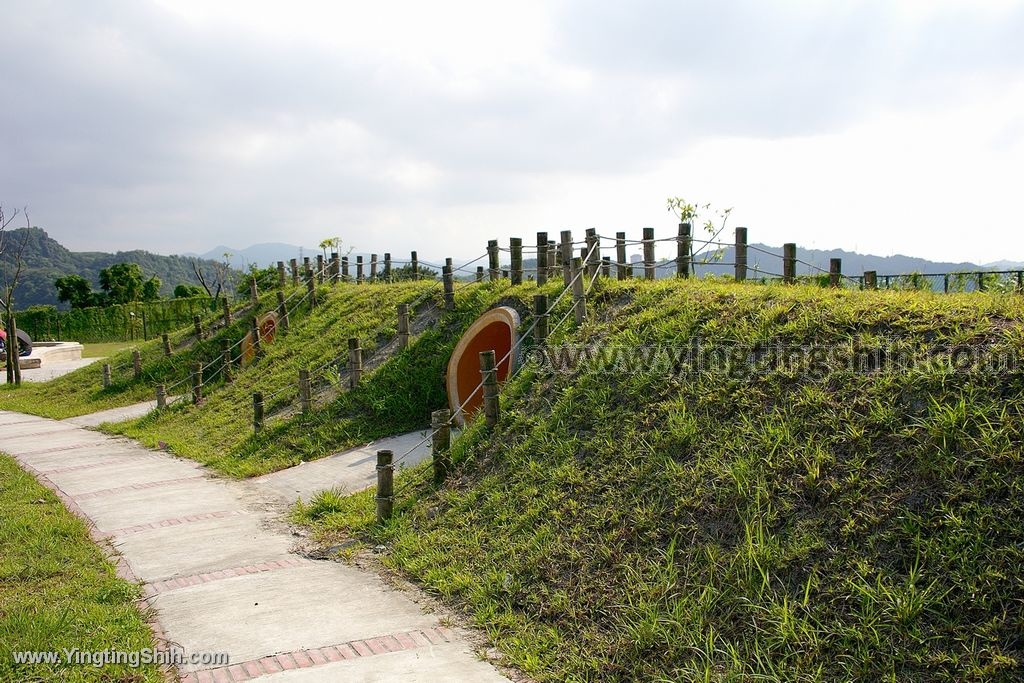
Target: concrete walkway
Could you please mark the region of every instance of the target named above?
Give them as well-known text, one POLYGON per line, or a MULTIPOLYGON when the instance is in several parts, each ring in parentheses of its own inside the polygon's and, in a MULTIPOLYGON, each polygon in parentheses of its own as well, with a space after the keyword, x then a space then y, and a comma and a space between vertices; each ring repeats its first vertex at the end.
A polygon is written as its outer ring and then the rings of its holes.
MULTIPOLYGON (((65 419, 63 422, 82 427, 96 427, 104 423, 113 422, 120 422, 139 418, 144 416, 156 408, 156 401, 154 400, 84 415, 65 419)), ((169 403, 177 397, 172 396, 167 399, 169 403)))
MULTIPOLYGON (((94 357, 71 361, 49 362, 45 363, 39 368, 22 370, 22 380, 26 382, 43 382, 51 380, 101 360, 101 358, 94 357)), ((0 383, 6 383, 6 373, 0 371, 0 383)))
POLYGON ((391 589, 377 576, 337 562, 311 560, 290 552, 295 539, 280 521, 281 505, 267 495, 267 485, 215 478, 194 462, 147 450, 128 440, 108 436, 67 423, 0 410, 0 449, 14 456, 27 469, 58 492, 70 509, 85 517, 121 554, 121 570, 141 581, 167 641, 181 646, 186 653, 223 652, 230 654, 230 667, 183 666, 184 682, 257 680, 268 683, 298 683, 318 681, 506 681, 492 666, 476 658, 465 632, 445 627, 436 616, 421 610, 411 594, 391 589))

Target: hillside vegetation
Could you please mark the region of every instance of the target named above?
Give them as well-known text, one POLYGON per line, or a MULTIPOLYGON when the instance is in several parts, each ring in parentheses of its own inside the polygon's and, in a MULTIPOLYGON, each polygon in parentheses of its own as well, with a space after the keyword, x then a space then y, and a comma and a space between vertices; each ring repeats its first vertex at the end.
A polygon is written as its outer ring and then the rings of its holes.
POLYGON ((465 608, 514 664, 543 681, 838 681, 1009 681, 1024 678, 1024 465, 1024 380, 1018 368, 952 370, 944 362, 901 370, 892 364, 899 354, 919 361, 934 346, 1024 354, 1024 303, 1019 296, 844 291, 692 281, 597 283, 588 324, 553 342, 621 348, 743 345, 733 371, 693 370, 678 362, 650 369, 645 361, 579 362, 571 374, 530 365, 502 390, 503 420, 492 434, 475 424, 453 448, 458 470, 440 489, 428 484, 425 468, 398 475, 397 517, 381 528, 373 523, 373 491, 345 497, 329 492, 297 510, 297 518, 315 526, 326 541, 348 532, 388 548, 383 561, 465 608), (811 364, 749 370, 746 351, 763 361, 770 345, 886 349, 879 372, 852 371, 834 354, 816 354, 811 364))

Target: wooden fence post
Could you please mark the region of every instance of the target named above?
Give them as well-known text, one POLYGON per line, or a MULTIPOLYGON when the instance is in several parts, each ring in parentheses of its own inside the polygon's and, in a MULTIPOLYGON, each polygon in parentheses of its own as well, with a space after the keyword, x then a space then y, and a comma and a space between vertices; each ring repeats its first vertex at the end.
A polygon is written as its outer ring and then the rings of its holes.
POLYGON ((432 412, 431 416, 432 438, 432 460, 434 479, 435 484, 440 484, 446 479, 451 468, 449 453, 450 447, 450 409, 440 409, 432 412))
POLYGON ((547 343, 548 331, 548 297, 544 294, 539 294, 534 296, 534 315, 536 323, 534 329, 534 333, 535 345, 542 346, 547 343))
POLYGON ((627 279, 628 274, 627 269, 626 234, 625 232, 616 232, 616 272, 618 281, 627 279))
POLYGON ((310 374, 308 369, 299 369, 298 374, 298 389, 301 411, 304 414, 308 414, 311 410, 310 374))
POLYGON ((978 291, 985 291, 984 272, 977 272, 977 287, 978 291))
POLYGON ((196 314, 193 315, 193 319, 194 335, 197 340, 202 340, 204 335, 200 315, 196 314))
POLYGON ((841 277, 842 271, 841 258, 830 258, 829 283, 830 287, 837 288, 840 286, 841 277))
POLYGON ((312 277, 312 270, 309 257, 303 257, 303 273, 305 278, 308 279, 312 277))
POLYGON ((572 271, 572 292, 574 307, 574 316, 577 324, 581 324, 586 319, 586 311, 585 294, 583 278, 583 266, 581 258, 574 258, 571 265, 572 271))
POLYGON ((141 355, 138 350, 133 350, 132 355, 133 375, 136 380, 140 379, 142 375, 142 370, 141 355))
POLYGON ((480 283, 484 281, 484 266, 477 266, 476 275, 476 282, 480 283))
POLYGON ((317 254, 316 259, 317 264, 316 267, 316 279, 318 283, 322 284, 324 280, 324 275, 325 263, 323 254, 317 254))
POLYGON ((148 326, 147 315, 145 309, 141 313, 141 318, 142 322, 143 332, 144 341, 148 341, 148 326))
POLYGON ((547 246, 547 254, 548 272, 547 276, 549 280, 556 278, 558 273, 557 256, 557 246, 554 240, 549 239, 547 246))
POLYGON ((586 272, 588 279, 593 279, 597 273, 601 259, 599 248, 599 239, 594 228, 589 228, 585 230, 585 260, 586 272))
POLYGON ((230 304, 226 296, 222 300, 222 314, 223 322, 225 327, 230 326, 232 322, 232 317, 230 308, 230 304))
POLYGON ((412 275, 412 280, 419 280, 419 266, 418 255, 416 251, 411 251, 410 256, 412 275))
POLYGON ((746 227, 737 227, 735 230, 735 244, 734 251, 735 273, 734 277, 736 281, 745 281, 747 273, 748 251, 747 246, 748 232, 746 227))
POLYGON ((643 230, 643 255, 645 279, 650 280, 656 279, 656 268, 654 238, 654 229, 646 226, 643 230))
POLYGON ((522 238, 514 237, 510 237, 510 255, 511 285, 518 285, 522 283, 523 272, 522 253, 522 238))
POLYGON ((350 338, 348 341, 349 355, 349 385, 350 389, 355 389, 360 382, 363 369, 363 362, 362 351, 359 338, 350 338))
POLYGON ((250 300, 254 303, 258 301, 258 289, 257 282, 255 276, 251 276, 249 279, 249 284, 250 300))
POLYGON ((364 280, 364 270, 363 255, 356 255, 356 280, 357 284, 363 284, 364 280))
POLYGON ((289 328, 289 318, 287 310, 285 298, 283 292, 279 291, 277 294, 277 308, 278 324, 284 332, 287 332, 289 328))
POLYGON ((394 469, 393 462, 393 450, 377 450, 377 463, 376 467, 377 475, 376 512, 377 523, 381 524, 391 519, 393 512, 394 495, 393 480, 394 469))
POLYGON ((233 380, 232 373, 232 362, 231 349, 227 340, 222 341, 222 371, 224 382, 229 385, 233 380))
POLYGON ((410 340, 409 312, 409 308, 408 304, 402 303, 397 306, 398 314, 397 332, 398 340, 398 346, 399 350, 407 348, 410 340))
POLYGON ((277 261, 276 265, 277 267, 278 283, 277 281, 278 289, 284 289, 286 284, 286 280, 285 265, 283 261, 277 261))
POLYGON ((497 240, 488 240, 487 247, 488 260, 489 280, 494 281, 498 280, 500 275, 500 264, 498 242, 497 240))
POLYGON ((203 365, 199 362, 193 363, 192 380, 192 385, 193 403, 197 405, 202 402, 203 374, 203 365))
POLYGON ((293 258, 289 261, 292 283, 292 287, 297 287, 299 283, 299 271, 297 259, 293 258))
POLYGON ((678 225, 677 240, 677 277, 687 278, 690 276, 692 268, 692 225, 688 222, 683 222, 678 225))
POLYGON ((341 259, 341 280, 344 282, 348 282, 350 279, 350 275, 349 260, 348 256, 342 256, 341 259))
POLYGON ((339 253, 335 251, 331 253, 331 258, 329 270, 331 283, 336 284, 340 278, 340 260, 339 253))
POLYGON ((602 257, 601 264, 601 277, 607 279, 611 277, 611 256, 602 257))
POLYGON ((569 286, 572 281, 572 235, 570 230, 563 230, 560 234, 560 250, 559 261, 562 267, 564 286, 569 286))
POLYGON ((166 407, 166 392, 164 384, 157 384, 155 389, 156 401, 156 409, 162 409, 166 407))
POLYGON ((877 272, 873 270, 870 271, 865 271, 863 275, 864 288, 868 290, 877 290, 877 272))
POLYGON ((444 306, 446 311, 455 311, 455 305, 454 284, 451 260, 449 258, 447 263, 443 266, 443 274, 444 306))
POLYGON ((536 279, 538 286, 542 286, 547 283, 548 275, 548 237, 546 232, 537 232, 536 265, 536 279))
POLYGON ((787 243, 783 245, 783 275, 784 283, 789 284, 794 284, 796 280, 796 243, 787 243))
POLYGON ((314 277, 310 273, 306 279, 306 286, 310 304, 310 308, 311 310, 316 307, 317 303, 316 294, 316 286, 314 277))
POLYGON ((168 333, 162 333, 161 337, 162 339, 162 343, 165 356, 170 356, 172 352, 168 333))
POLYGON ((111 367, 109 363, 105 363, 102 367, 102 385, 105 389, 111 385, 111 367))
POLYGON ((499 423, 500 411, 495 352, 492 350, 479 352, 482 381, 483 404, 485 419, 485 424, 488 429, 492 429, 499 423))
POLYGON ((264 427, 264 400, 262 392, 253 392, 253 427, 255 432, 259 432, 264 427))
POLYGON ((378 258, 378 254, 371 254, 370 264, 369 279, 371 282, 375 282, 377 280, 378 258))

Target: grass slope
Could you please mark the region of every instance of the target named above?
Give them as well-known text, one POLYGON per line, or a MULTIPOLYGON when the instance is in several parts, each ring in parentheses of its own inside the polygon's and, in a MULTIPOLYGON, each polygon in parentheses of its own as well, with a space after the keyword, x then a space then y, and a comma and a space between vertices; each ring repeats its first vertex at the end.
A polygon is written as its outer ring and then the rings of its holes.
POLYGON ((444 365, 462 330, 482 311, 510 289, 504 284, 469 285, 459 290, 457 309, 420 333, 409 347, 367 372, 361 385, 351 393, 340 386, 337 365, 330 365, 312 377, 319 388, 316 409, 306 416, 297 411, 297 375, 300 368, 317 368, 337 357, 347 357, 347 338, 360 337, 365 359, 377 348, 392 342, 396 331, 396 308, 399 303, 412 303, 428 296, 419 313, 426 316, 428 307, 441 305, 441 290, 430 281, 393 284, 325 288, 327 299, 314 313, 293 325, 290 334, 267 347, 265 358, 238 373, 233 383, 216 389, 200 407, 182 403, 135 421, 108 426, 108 430, 133 437, 152 447, 163 441, 173 452, 202 462, 233 476, 253 476, 318 458, 353 445, 427 425, 430 411, 446 403, 442 380, 444 365), (252 393, 258 391, 265 395, 267 420, 265 429, 257 435, 252 430, 252 393))
MULTIPOLYGON (((1024 382, 1019 371, 988 374, 926 370, 853 374, 826 357, 814 372, 794 368, 745 374, 645 372, 642 366, 603 371, 588 363, 574 376, 528 369, 503 389, 503 421, 492 435, 471 427, 455 446, 456 475, 436 491, 416 472, 398 480, 400 514, 384 528, 373 525, 373 491, 346 497, 326 493, 296 513, 327 537, 349 532, 390 547, 384 561, 465 607, 515 664, 540 680, 1011 681, 1024 677, 1024 531, 1019 523, 1024 513, 1024 382)), ((690 281, 646 283, 601 283, 591 306, 594 321, 572 334, 573 343, 600 341, 623 346, 680 345, 698 337, 711 343, 878 344, 884 337, 892 350, 918 356, 928 343, 983 345, 1024 354, 1024 302, 1017 296, 842 291, 690 281)))
POLYGON ((132 653, 153 646, 150 633, 135 605, 138 587, 116 577, 114 570, 91 540, 83 523, 68 512, 54 495, 17 466, 11 457, 0 454, 0 681, 65 681, 71 683, 91 681, 118 681, 123 683, 164 680, 155 665, 133 669, 119 664, 98 668, 88 665, 42 664, 14 664, 12 653, 24 651, 58 651, 75 648, 88 653, 110 649, 132 653))

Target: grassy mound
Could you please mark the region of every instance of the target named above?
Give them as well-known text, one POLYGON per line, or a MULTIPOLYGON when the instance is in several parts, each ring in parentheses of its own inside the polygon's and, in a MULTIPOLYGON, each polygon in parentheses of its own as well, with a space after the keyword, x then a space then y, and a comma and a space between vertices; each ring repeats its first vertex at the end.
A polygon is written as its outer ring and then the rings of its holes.
POLYGON ((942 352, 930 366, 921 361, 938 347, 1024 354, 1024 302, 1016 296, 844 291, 690 281, 599 283, 590 322, 568 339, 574 344, 626 349, 620 356, 578 361, 574 373, 530 366, 503 390, 503 421, 492 435, 475 425, 454 447, 459 472, 436 490, 416 471, 398 481, 399 515, 384 528, 373 525, 372 491, 348 497, 325 494, 296 514, 328 536, 347 531, 390 546, 384 561, 463 605, 514 663, 540 680, 774 680, 1009 681, 1024 677, 1024 494, 1024 380, 1018 369, 950 369, 942 352), (637 349, 678 349, 697 341, 734 359, 733 366, 695 369, 677 354, 667 363, 636 361, 637 349), (817 348, 788 363, 769 363, 778 346, 817 348), (864 349, 869 352, 852 368, 844 359, 864 349))

